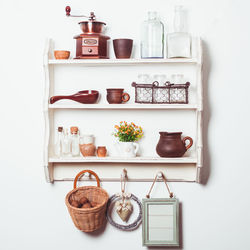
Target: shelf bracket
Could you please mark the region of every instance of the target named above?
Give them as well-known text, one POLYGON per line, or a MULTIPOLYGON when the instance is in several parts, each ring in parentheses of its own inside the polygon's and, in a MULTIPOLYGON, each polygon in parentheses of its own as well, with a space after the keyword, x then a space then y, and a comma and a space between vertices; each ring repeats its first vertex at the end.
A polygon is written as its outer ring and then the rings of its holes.
POLYGON ((45 176, 47 183, 52 183, 54 182, 53 173, 53 166, 50 162, 49 164, 44 166, 45 176))

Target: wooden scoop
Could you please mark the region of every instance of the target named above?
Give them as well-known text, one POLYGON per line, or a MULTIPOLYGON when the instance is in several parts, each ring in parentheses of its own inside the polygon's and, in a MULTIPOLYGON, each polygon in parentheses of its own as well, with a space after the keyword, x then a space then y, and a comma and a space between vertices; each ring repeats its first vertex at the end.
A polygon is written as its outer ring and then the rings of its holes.
POLYGON ((50 104, 52 104, 59 100, 65 99, 69 99, 80 103, 87 104, 92 104, 96 102, 99 96, 99 92, 95 90, 82 90, 84 91, 80 91, 73 95, 63 96, 52 96, 50 99, 50 104))

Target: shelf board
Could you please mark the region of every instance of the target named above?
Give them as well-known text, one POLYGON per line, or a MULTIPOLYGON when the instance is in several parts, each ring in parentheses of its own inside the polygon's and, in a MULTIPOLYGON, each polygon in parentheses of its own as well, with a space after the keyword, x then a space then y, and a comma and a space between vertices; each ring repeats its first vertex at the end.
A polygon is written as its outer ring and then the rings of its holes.
POLYGON ((73 104, 49 104, 49 109, 74 109, 93 110, 196 110, 198 105, 194 104, 81 104, 75 103, 73 104))
POLYGON ((195 157, 188 157, 170 158, 150 157, 139 157, 131 158, 111 157, 106 157, 102 158, 96 157, 78 157, 72 158, 74 157, 66 158, 54 158, 52 157, 48 159, 50 163, 140 163, 155 163, 155 164, 159 163, 163 163, 167 164, 172 163, 172 164, 185 163, 193 164, 197 163, 197 158, 195 157))
POLYGON ((92 66, 103 65, 127 65, 148 64, 156 64, 177 63, 198 63, 198 60, 195 58, 174 58, 172 59, 71 59, 61 60, 51 59, 49 60, 49 64, 56 65, 60 64, 75 65, 80 65, 89 66, 94 65, 92 66))

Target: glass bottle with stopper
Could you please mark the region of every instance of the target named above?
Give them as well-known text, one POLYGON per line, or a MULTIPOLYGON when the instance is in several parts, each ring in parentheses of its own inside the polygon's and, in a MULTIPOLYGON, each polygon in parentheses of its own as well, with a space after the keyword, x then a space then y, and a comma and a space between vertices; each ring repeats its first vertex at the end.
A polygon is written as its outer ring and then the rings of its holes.
POLYGON ((78 127, 72 127, 70 128, 71 132, 71 153, 73 157, 78 156, 80 155, 79 140, 79 138, 78 127))
POLYGON ((62 137, 63 127, 58 127, 57 132, 57 137, 56 141, 54 145, 54 153, 56 157, 61 157, 62 155, 62 137))
POLYGON ((190 58, 191 56, 191 38, 190 34, 186 32, 185 21, 185 12, 183 6, 175 6, 174 27, 174 32, 167 35, 167 42, 168 58, 179 58, 177 57, 186 58, 190 58))

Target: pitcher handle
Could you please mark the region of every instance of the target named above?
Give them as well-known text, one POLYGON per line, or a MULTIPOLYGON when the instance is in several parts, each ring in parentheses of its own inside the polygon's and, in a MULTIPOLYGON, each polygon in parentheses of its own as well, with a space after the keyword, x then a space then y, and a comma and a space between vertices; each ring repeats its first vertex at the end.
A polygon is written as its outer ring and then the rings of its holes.
POLYGON ((193 139, 192 138, 187 136, 188 137, 184 137, 183 140, 182 140, 186 148, 187 151, 193 144, 193 139), (185 144, 186 140, 189 140, 189 143, 186 147, 186 142, 185 144))
POLYGON ((133 143, 133 144, 135 147, 135 155, 136 155, 139 149, 139 144, 137 143, 133 143))

